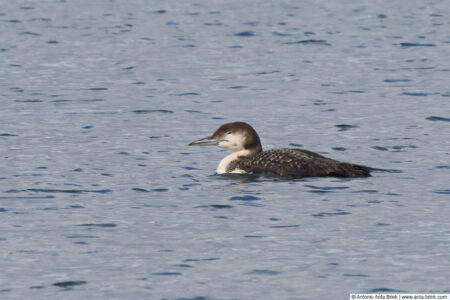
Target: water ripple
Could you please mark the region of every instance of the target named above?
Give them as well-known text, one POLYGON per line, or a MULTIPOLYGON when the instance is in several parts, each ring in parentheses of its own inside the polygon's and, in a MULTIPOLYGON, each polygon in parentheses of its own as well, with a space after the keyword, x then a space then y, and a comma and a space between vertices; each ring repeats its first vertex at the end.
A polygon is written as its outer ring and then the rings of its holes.
POLYGON ((332 46, 325 40, 321 40, 310 39, 306 40, 302 40, 290 42, 286 42, 283 44, 292 45, 296 44, 307 45, 319 45, 332 46))
POLYGON ((238 200, 245 201, 250 201, 261 200, 261 198, 254 196, 249 195, 246 195, 242 196, 235 196, 228 199, 232 201, 238 200))
POLYGON ((433 121, 439 121, 450 122, 450 118, 447 118, 435 116, 429 116, 431 117, 427 117, 426 120, 433 121))
POLYGON ((400 43, 400 45, 402 48, 415 47, 436 47, 436 45, 435 44, 427 43, 416 43, 402 42, 404 43, 400 43))
POLYGON ((256 269, 246 274, 266 275, 277 275, 283 273, 281 272, 272 270, 264 269, 256 269))
POLYGON ((256 34, 252 31, 242 31, 244 32, 235 33, 234 36, 243 37, 251 37, 255 35, 256 34))
POLYGON ((76 286, 83 285, 87 284, 87 281, 61 281, 63 282, 59 282, 53 283, 53 285, 59 287, 67 289, 70 289, 76 286))
POLYGON ((109 189, 96 190, 92 190, 72 189, 47 189, 31 188, 24 191, 36 192, 55 193, 72 193, 76 194, 85 193, 99 193, 103 194, 110 193, 113 191, 109 189))
POLYGON ((140 109, 142 110, 133 110, 132 112, 136 113, 137 114, 142 114, 159 113, 174 113, 174 111, 162 109, 158 109, 150 110, 140 109))

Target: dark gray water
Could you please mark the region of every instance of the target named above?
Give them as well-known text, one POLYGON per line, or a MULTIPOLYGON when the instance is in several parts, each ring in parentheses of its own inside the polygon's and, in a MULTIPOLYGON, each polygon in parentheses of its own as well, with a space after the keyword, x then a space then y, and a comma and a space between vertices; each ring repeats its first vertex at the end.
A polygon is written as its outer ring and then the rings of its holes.
POLYGON ((0 299, 347 299, 349 292, 450 292, 450 129, 450 6, 448 1, 164 1, 66 1, 1 1, 0 6, 0 255, 0 299), (260 134, 264 147, 298 147, 320 152, 332 158, 392 170, 388 172, 375 172, 371 178, 349 180, 326 178, 291 181, 268 178, 223 177, 213 174, 219 160, 228 153, 215 148, 188 148, 187 143, 209 135, 222 123, 237 120, 250 122, 260 134))

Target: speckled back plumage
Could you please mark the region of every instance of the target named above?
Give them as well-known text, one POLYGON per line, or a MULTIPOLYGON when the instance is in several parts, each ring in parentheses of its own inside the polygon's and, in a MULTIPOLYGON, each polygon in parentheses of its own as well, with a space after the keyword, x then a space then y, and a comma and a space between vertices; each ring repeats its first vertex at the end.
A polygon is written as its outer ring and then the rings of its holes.
POLYGON ((273 149, 256 153, 247 157, 243 157, 238 160, 232 162, 229 166, 229 171, 236 169, 242 170, 248 173, 266 173, 284 176, 290 176, 299 178, 308 177, 321 177, 325 176, 348 177, 366 177, 370 176, 368 167, 347 163, 337 161, 307 150, 282 148, 283 149, 273 149))

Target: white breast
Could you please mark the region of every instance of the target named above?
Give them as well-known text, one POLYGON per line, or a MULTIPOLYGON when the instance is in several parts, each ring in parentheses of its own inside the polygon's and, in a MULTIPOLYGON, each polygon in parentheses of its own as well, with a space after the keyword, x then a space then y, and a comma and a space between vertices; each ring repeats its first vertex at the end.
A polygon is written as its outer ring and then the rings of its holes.
POLYGON ((247 173, 243 170, 239 169, 235 169, 230 172, 227 172, 230 163, 236 160, 240 157, 242 156, 246 156, 250 154, 250 151, 246 150, 239 150, 241 151, 234 152, 227 156, 220 162, 218 168, 217 166, 216 173, 219 174, 232 173, 236 173, 240 174, 247 173))

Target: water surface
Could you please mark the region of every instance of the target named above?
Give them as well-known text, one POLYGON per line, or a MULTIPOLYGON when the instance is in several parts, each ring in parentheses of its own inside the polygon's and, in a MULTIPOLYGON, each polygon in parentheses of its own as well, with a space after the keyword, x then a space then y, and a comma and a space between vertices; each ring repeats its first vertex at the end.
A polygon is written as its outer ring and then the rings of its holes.
POLYGON ((0 6, 0 143, 0 194, 1 299, 345 299, 352 292, 450 292, 450 234, 449 209, 450 191, 449 79, 450 63, 449 7, 447 1, 265 1, 171 1, 47 1, 4 1, 0 6), (264 147, 294 147, 312 150, 333 158, 390 170, 362 179, 318 178, 301 180, 213 175, 217 164, 227 152, 215 148, 186 146, 189 142, 209 135, 222 123, 239 120, 251 123, 260 134, 264 147))

